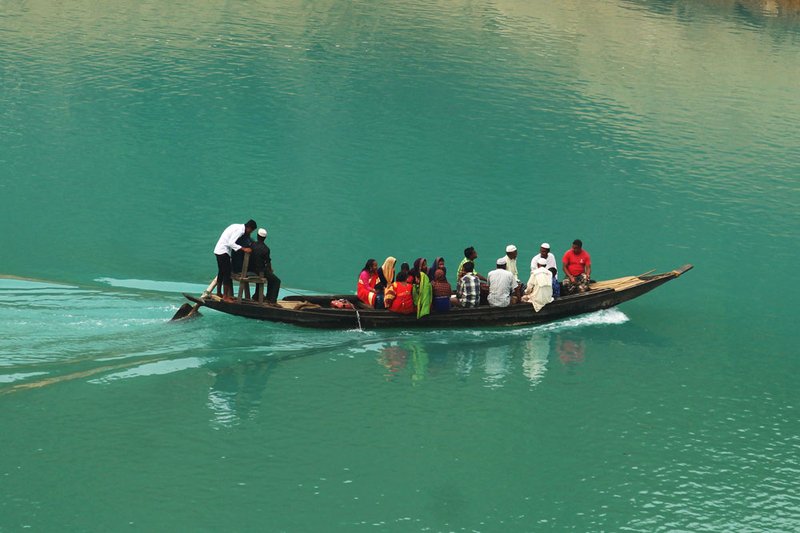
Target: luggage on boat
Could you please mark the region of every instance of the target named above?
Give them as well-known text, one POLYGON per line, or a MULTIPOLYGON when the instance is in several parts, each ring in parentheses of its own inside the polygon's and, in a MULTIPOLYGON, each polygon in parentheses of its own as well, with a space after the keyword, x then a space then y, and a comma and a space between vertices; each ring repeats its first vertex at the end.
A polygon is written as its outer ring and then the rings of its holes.
POLYGON ((345 299, 338 299, 330 301, 330 305, 332 308, 343 309, 352 309, 354 308, 352 303, 345 299))

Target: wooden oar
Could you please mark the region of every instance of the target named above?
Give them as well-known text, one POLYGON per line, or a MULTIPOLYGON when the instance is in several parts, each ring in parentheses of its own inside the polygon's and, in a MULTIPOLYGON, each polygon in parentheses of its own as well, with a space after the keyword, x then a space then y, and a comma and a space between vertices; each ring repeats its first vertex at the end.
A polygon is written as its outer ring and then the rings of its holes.
MULTIPOLYGON (((190 318, 198 314, 197 311, 202 304, 198 303, 193 306, 188 303, 184 303, 178 310, 172 318, 172 321, 190 318)), ((207 297, 216 286, 217 282, 217 278, 215 277, 207 288, 202 294, 202 298, 207 297)))

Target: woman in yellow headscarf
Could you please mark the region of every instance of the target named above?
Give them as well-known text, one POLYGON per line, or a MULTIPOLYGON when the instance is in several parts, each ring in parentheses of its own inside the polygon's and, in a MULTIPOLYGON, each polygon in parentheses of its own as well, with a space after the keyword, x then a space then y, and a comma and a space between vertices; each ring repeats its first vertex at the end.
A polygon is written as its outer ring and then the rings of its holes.
POLYGON ((380 269, 378 269, 378 274, 379 280, 375 287, 376 293, 375 309, 385 308, 385 300, 388 295, 389 302, 395 295, 391 293, 395 275, 395 270, 396 258, 389 256, 386 259, 380 269))

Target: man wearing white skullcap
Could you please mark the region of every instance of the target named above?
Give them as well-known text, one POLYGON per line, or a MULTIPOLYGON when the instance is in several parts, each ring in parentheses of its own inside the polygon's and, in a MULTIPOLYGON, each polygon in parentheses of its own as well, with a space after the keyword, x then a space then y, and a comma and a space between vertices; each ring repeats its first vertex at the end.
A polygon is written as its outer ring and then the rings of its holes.
MULTIPOLYGON (((257 233, 257 241, 252 244, 252 251, 248 270, 257 273, 265 278, 267 282, 266 301, 272 304, 276 303, 280 287, 281 281, 275 274, 272 267, 270 252, 269 248, 265 243, 268 231, 264 228, 260 228, 257 233)), ((263 288, 263 284, 257 282, 255 299, 260 301, 263 288)))
POLYGON ((512 298, 512 294, 517 284, 513 274, 506 269, 507 263, 506 257, 500 257, 496 263, 496 269, 491 271, 487 276, 489 287, 488 302, 490 306, 501 307, 506 307, 513 303, 516 303, 516 299, 512 298))
POLYGON ((550 252, 550 245, 545 242, 540 245, 540 253, 533 257, 531 264, 531 273, 537 268, 537 259, 543 258, 547 260, 546 268, 551 271, 556 278, 558 270, 555 255, 550 252))
POLYGON ((516 281, 519 282, 519 278, 516 259, 517 259, 518 253, 517 247, 513 244, 509 244, 506 248, 506 253, 505 257, 506 261, 506 269, 513 274, 516 281))
POLYGON ((553 301, 553 283, 552 285, 553 276, 552 272, 546 268, 547 260, 543 258, 536 259, 537 268, 533 270, 527 285, 522 301, 530 302, 533 306, 535 312, 539 312, 544 306, 553 301))

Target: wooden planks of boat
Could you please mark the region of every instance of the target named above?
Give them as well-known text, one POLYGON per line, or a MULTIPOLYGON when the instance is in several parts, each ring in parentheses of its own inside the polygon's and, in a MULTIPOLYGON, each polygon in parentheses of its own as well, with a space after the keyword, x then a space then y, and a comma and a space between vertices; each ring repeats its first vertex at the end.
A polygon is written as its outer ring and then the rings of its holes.
POLYGON ((203 306, 229 314, 248 318, 293 324, 306 327, 347 329, 362 328, 366 329, 387 328, 434 328, 492 326, 516 326, 543 323, 567 317, 610 308, 642 295, 680 276, 694 267, 690 263, 674 270, 658 274, 644 274, 594 282, 587 292, 558 298, 536 313, 529 303, 521 303, 505 307, 480 306, 475 308, 462 308, 456 307, 445 313, 433 313, 418 320, 415 315, 402 315, 385 310, 377 310, 366 307, 353 295, 337 295, 333 294, 289 296, 274 304, 239 298, 231 303, 206 293, 199 298, 189 295, 184 295, 198 307, 203 306), (342 309, 330 306, 331 300, 345 299, 353 303, 354 309, 342 309))

